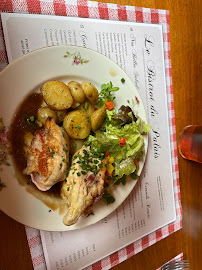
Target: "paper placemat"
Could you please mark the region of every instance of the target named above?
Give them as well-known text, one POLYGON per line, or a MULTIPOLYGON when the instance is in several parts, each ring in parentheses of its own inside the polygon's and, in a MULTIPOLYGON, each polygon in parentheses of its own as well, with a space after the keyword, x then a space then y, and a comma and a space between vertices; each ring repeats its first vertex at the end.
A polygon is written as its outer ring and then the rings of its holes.
MULTIPOLYGON (((161 24, 163 28, 164 47, 165 59, 166 78, 168 101, 169 119, 171 142, 172 160, 175 198, 176 206, 176 211, 177 217, 176 221, 141 239, 136 242, 87 268, 90 269, 108 269, 138 253, 145 248, 168 236, 172 232, 176 231, 182 227, 182 212, 180 200, 180 193, 178 167, 175 123, 172 82, 171 69, 170 39, 169 12, 164 10, 160 10, 127 6, 86 1, 57 1, 53 0, 41 1, 33 0, 21 1, 13 0, 0 3, 0 12, 16 12, 27 13, 46 14, 68 16, 94 18, 113 20, 122 20, 140 22, 161 24)), ((29 246, 34 268, 37 269, 46 269, 40 235, 39 231, 28 227, 26 229, 29 246)), ((0 68, 2 69, 8 64, 6 52, 3 39, 3 33, 1 28, 0 30, 0 68)))

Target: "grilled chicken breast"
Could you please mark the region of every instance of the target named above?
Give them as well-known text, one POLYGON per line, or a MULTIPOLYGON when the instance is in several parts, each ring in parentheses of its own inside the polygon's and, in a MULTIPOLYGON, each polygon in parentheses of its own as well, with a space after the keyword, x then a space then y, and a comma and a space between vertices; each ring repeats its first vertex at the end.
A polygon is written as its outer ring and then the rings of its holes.
POLYGON ((105 178, 106 167, 101 165, 102 161, 96 158, 92 157, 90 152, 89 147, 83 146, 80 150, 75 153, 72 160, 72 164, 68 176, 62 185, 61 192, 61 196, 68 208, 68 212, 63 219, 63 223, 68 226, 75 224, 78 220, 80 216, 88 210, 88 208, 100 200, 102 196, 104 190, 105 178))
POLYGON ((56 124, 54 119, 49 117, 46 121, 44 128, 36 132, 32 140, 31 145, 27 154, 27 167, 25 171, 26 174, 31 175, 32 182, 36 185, 38 189, 42 191, 46 191, 50 189, 56 183, 65 179, 65 173, 67 170, 67 165, 69 161, 69 140, 68 136, 64 130, 56 124))

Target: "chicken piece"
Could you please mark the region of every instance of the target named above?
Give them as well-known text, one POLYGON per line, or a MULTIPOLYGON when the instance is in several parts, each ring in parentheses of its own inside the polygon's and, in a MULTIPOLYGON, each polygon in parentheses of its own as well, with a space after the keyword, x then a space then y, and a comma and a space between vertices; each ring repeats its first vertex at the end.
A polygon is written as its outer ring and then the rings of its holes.
POLYGON ((91 156, 90 149, 89 147, 84 146, 74 154, 71 168, 70 169, 69 174, 65 181, 63 182, 61 190, 61 196, 68 208, 68 212, 63 219, 63 223, 68 226, 75 224, 78 221, 79 217, 87 211, 89 211, 89 207, 97 202, 101 199, 104 190, 105 178, 106 167, 102 165, 100 160, 91 156), (85 171, 84 166, 86 169, 85 171))
POLYGON ((69 140, 68 136, 64 130, 56 124, 54 119, 49 117, 46 121, 44 128, 40 130, 36 131, 31 143, 27 156, 27 167, 25 171, 26 174, 31 175, 32 182, 36 185, 38 189, 42 191, 46 191, 50 189, 53 185, 60 181, 64 180, 66 176, 65 173, 67 170, 67 165, 69 161, 69 140))

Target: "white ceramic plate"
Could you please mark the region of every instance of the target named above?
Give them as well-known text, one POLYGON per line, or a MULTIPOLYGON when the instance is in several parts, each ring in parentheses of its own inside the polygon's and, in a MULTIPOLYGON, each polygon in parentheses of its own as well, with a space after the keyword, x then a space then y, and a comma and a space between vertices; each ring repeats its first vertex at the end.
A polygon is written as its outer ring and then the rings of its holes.
MULTIPOLYGON (((95 85, 99 89, 102 84, 112 81, 113 85, 121 88, 116 94, 115 105, 117 109, 122 105, 128 105, 127 100, 135 99, 135 95, 139 99, 140 103, 135 108, 139 116, 145 121, 147 121, 145 112, 141 98, 133 83, 126 73, 116 64, 111 60, 104 56, 92 50, 80 47, 72 46, 54 46, 37 50, 29 53, 17 59, 7 66, 0 74, 0 119, 2 116, 5 126, 9 127, 15 112, 20 103, 26 95, 32 92, 38 92, 42 84, 49 80, 60 80, 67 83, 72 79, 79 82, 88 81, 95 85), (67 51, 70 53, 68 57, 64 57, 67 51), (125 83, 121 83, 121 78, 125 78, 125 83)), ((59 214, 58 210, 49 212, 49 208, 32 195, 27 192, 25 186, 21 186, 17 180, 11 159, 11 166, 1 165, 0 177, 2 182, 7 186, 0 191, 0 209, 9 216, 21 223, 34 228, 51 231, 65 231, 77 229, 96 223, 114 211, 127 197, 134 187, 137 181, 128 178, 126 186, 120 185, 115 187, 113 194, 116 200, 114 203, 107 206, 101 201, 93 207, 94 214, 86 218, 82 216, 75 225, 68 227, 64 225, 62 221, 63 215, 59 214)), ((145 156, 143 160, 139 165, 139 174, 141 173, 145 160, 145 156)), ((147 153, 148 138, 144 135, 145 145, 145 149, 147 153)))

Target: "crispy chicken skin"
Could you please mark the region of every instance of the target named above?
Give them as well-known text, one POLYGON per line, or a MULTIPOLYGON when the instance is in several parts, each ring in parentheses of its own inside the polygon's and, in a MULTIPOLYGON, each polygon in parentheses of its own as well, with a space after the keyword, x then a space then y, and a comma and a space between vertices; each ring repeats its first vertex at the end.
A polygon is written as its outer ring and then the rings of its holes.
POLYGON ((67 165, 69 161, 69 140, 68 136, 63 129, 56 124, 54 119, 49 117, 46 121, 44 128, 40 130, 36 131, 31 143, 27 156, 27 167, 25 171, 26 174, 31 175, 32 182, 36 185, 38 189, 42 191, 46 191, 50 189, 56 183, 65 179, 65 173, 67 169, 67 165))
MULTIPOLYGON (((69 174, 65 181, 62 184, 61 192, 61 196, 68 208, 68 212, 63 219, 63 223, 68 226, 75 224, 78 220, 80 216, 86 212, 89 208, 91 206, 100 200, 104 191, 105 177, 106 167, 99 168, 97 175, 90 171, 86 172, 86 174, 82 174, 83 170, 78 162, 84 154, 85 150, 89 152, 89 147, 84 146, 74 154, 72 163, 69 174)), ((98 162, 101 163, 101 161, 98 162)))

